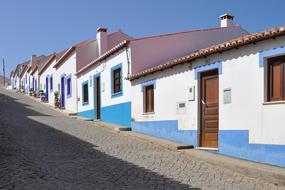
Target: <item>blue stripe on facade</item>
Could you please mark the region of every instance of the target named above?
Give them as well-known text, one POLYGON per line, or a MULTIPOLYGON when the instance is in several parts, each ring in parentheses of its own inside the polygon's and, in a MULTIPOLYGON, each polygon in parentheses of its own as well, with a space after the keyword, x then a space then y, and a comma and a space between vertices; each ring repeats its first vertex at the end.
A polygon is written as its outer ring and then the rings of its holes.
POLYGON ((95 119, 94 110, 86 110, 88 111, 78 112, 77 114, 78 116, 90 119, 95 119))
POLYGON ((197 146, 197 131, 195 130, 178 130, 178 121, 176 120, 165 120, 163 121, 149 121, 143 122, 145 121, 139 122, 132 122, 132 131, 142 133, 153 136, 171 140, 183 143, 190 144, 194 146, 197 146))
POLYGON ((106 122, 112 123, 123 126, 128 127, 132 126, 131 125, 131 102, 124 102, 126 103, 122 103, 101 108, 101 121, 106 122))
POLYGON ((222 63, 220 62, 215 62, 210 64, 199 66, 194 68, 195 72, 195 80, 199 79, 198 78, 198 73, 214 69, 218 69, 218 73, 221 74, 222 74, 222 63))
POLYGON ((264 67, 264 62, 267 57, 275 56, 278 55, 285 54, 285 46, 283 46, 279 48, 276 48, 264 51, 259 53, 259 67, 264 67))
MULTIPOLYGON (((214 152, 221 154, 259 162, 278 166, 285 167, 285 145, 258 144, 249 144, 249 134, 248 130, 219 130, 219 150, 214 152)), ((183 143, 193 145, 197 148, 197 141, 199 138, 196 130, 178 130, 178 121, 174 120, 169 120, 167 121, 156 121, 136 122, 132 122, 132 129, 133 131, 149 135, 166 139, 183 143)))
POLYGON ((249 144, 249 134, 248 130, 219 130, 219 149, 218 153, 222 154, 241 158, 254 161, 259 162, 285 167, 285 145, 260 144, 249 144))
MULTIPOLYGON (((131 102, 125 102, 127 103, 123 103, 109 106, 101 108, 101 118, 100 120, 104 122, 107 122, 115 124, 120 125, 123 127, 130 127, 131 125, 131 102)), ((90 119, 95 119, 95 116, 96 114, 94 109, 93 109, 77 113, 78 116, 90 119)))

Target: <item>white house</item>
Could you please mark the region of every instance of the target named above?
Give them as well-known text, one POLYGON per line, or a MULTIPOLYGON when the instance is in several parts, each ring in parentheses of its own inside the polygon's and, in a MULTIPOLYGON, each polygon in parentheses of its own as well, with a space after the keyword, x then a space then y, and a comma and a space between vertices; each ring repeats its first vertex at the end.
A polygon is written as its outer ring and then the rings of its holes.
POLYGON ((20 80, 20 86, 24 93, 28 93, 29 91, 29 77, 28 72, 27 72, 30 66, 30 62, 28 62, 28 63, 24 65, 19 78, 20 80))
POLYGON ((31 59, 30 66, 27 71, 29 78, 29 90, 31 90, 33 92, 38 92, 38 68, 40 68, 41 67, 43 63, 47 58, 45 55, 38 56, 34 55, 32 55, 31 59))
MULTIPOLYGON (((107 37, 103 37, 100 42, 101 36, 108 36, 107 29, 99 28, 97 35, 97 41, 103 44, 102 47, 110 41, 116 41, 115 46, 111 46, 107 49, 89 64, 84 67, 77 72, 78 80, 78 95, 80 96, 78 104, 78 115, 92 119, 100 119, 101 121, 113 123, 126 127, 131 127, 131 85, 129 81, 124 79, 130 74, 142 71, 146 69, 177 57, 182 56, 213 44, 217 44, 225 41, 231 39, 248 34, 245 30, 240 27, 235 25, 231 22, 227 22, 228 25, 223 24, 222 27, 191 31, 169 34, 139 38, 134 39, 127 36, 124 38, 119 38, 112 35, 113 40, 107 37)), ((221 22, 228 18, 221 17, 221 22)))
POLYGON ((15 78, 16 74, 15 70, 12 70, 10 74, 10 76, 11 88, 14 89, 16 88, 15 85, 16 87, 15 82, 15 78))
POLYGON ((60 106, 73 113, 77 113, 77 103, 78 99, 77 92, 77 78, 75 74, 78 69, 85 66, 84 61, 80 61, 81 59, 92 60, 93 54, 90 55, 89 50, 92 52, 96 45, 94 40, 86 40, 82 42, 71 47, 62 53, 60 57, 56 61, 53 67, 54 70, 53 75, 54 81, 58 88, 60 96, 60 106), (85 56, 86 51, 89 55, 85 56))
POLYGON ((217 45, 211 46, 150 68, 140 72, 134 73, 127 78, 132 81, 132 130, 150 135, 194 145, 198 148, 208 149, 218 153, 285 167, 285 130, 284 126, 285 120, 285 81, 285 26, 234 39, 217 45))
POLYGON ((96 55, 93 59, 89 61, 87 65, 77 70, 77 74, 78 82, 77 87, 79 100, 78 103, 78 111, 77 115, 91 119, 95 119, 107 122, 118 124, 122 126, 130 126, 130 120, 131 114, 130 110, 131 106, 130 100, 131 96, 130 82, 123 79, 125 78, 130 71, 130 64, 128 48, 127 49, 123 48, 126 44, 125 40, 128 40, 132 38, 120 31, 121 30, 107 35, 107 29, 103 28, 99 28, 97 31, 96 50, 96 55))
POLYGON ((39 94, 40 84, 40 77, 39 73, 44 65, 48 60, 51 56, 51 55, 47 56, 32 57, 32 62, 30 74, 30 84, 32 91, 36 93, 37 95, 39 94))
POLYGON ((67 50, 65 50, 59 53, 54 53, 48 56, 45 60, 41 68, 38 72, 39 78, 39 89, 43 91, 45 95, 46 101, 52 105, 54 104, 54 92, 59 92, 59 83, 56 77, 56 70, 54 67, 54 66, 60 58, 67 50))

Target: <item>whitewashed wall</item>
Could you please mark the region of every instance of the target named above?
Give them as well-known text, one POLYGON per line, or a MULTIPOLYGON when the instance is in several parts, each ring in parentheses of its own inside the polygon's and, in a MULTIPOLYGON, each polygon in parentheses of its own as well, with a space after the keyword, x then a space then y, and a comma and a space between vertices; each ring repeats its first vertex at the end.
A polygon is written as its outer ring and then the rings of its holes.
POLYGON ((52 67, 56 64, 56 62, 55 58, 52 62, 40 76, 40 86, 43 88, 40 90, 43 90, 45 94, 46 92, 46 77, 48 77, 48 93, 49 91, 48 102, 49 104, 54 105, 54 92, 58 90, 57 87, 55 78, 56 72, 55 68, 52 67), (50 78, 51 74, 53 77, 53 89, 51 92, 50 87, 50 78))
POLYGON ((284 126, 285 120, 285 104, 268 105, 264 105, 265 99, 265 74, 264 67, 259 67, 259 52, 262 50, 267 50, 280 47, 285 45, 285 38, 281 37, 276 40, 270 39, 266 41, 257 43, 257 45, 250 45, 211 56, 206 59, 200 59, 194 62, 192 68, 187 64, 179 66, 141 78, 132 82, 132 116, 135 121, 149 121, 172 120, 178 120, 179 130, 198 130, 198 104, 197 100, 198 96, 198 81, 194 79, 194 67, 198 65, 220 61, 222 62, 222 73, 219 77, 219 99, 220 103, 219 110, 219 130, 249 130, 249 143, 268 144, 281 144, 285 145, 285 130, 284 126), (154 92, 155 106, 154 104, 155 114, 143 114, 143 97, 142 84, 146 81, 155 80, 156 83, 154 92), (223 90, 229 88, 232 90, 232 104, 223 104, 223 90), (186 110, 185 114, 177 113, 177 103, 186 101, 186 110), (188 87, 195 86, 195 101, 188 101, 189 94, 188 87))
POLYGON ((71 82, 71 97, 68 98, 67 95, 67 90, 66 80, 65 83, 65 109, 72 112, 77 112, 77 78, 75 74, 76 72, 76 54, 74 51, 56 70, 54 73, 54 88, 59 90, 61 90, 57 88, 60 83, 60 79, 62 75, 63 75, 67 76, 71 74, 72 75, 71 82))

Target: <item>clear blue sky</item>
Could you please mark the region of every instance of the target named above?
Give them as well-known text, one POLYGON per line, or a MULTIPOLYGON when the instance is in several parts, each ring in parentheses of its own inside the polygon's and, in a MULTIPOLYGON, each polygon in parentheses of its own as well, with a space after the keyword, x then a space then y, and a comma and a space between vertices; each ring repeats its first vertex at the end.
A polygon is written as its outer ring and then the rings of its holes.
MULTIPOLYGON (((134 37, 138 37, 182 31, 215 27, 219 26, 218 16, 226 12, 232 13, 235 17, 235 22, 241 25, 251 33, 278 26, 285 25, 284 14, 285 0, 272 0, 268 1, 258 0, 187 0, 0 0, 0 58, 4 57, 7 64, 7 73, 14 69, 17 64, 29 59, 32 54, 49 54, 53 52, 59 51, 85 39, 95 38, 96 34, 96 28, 102 26, 108 28, 110 32, 115 31, 120 28, 129 35, 134 37)), ((2 74, 2 65, 0 73, 2 74)))

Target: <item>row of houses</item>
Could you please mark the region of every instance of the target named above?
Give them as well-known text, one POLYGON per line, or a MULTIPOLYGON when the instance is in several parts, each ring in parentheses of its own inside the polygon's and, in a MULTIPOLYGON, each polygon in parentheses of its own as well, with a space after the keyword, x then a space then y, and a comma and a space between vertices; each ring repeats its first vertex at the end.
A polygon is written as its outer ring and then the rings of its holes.
POLYGON ((234 24, 232 15, 227 14, 220 16, 222 27, 137 38, 131 37, 120 30, 116 32, 109 34, 106 28, 97 29, 96 39, 83 41, 66 49, 61 52, 38 56, 33 55, 30 60, 18 65, 11 75, 12 88, 25 93, 34 93, 37 97, 40 92, 46 102, 53 105, 56 100, 61 108, 85 118, 92 119, 114 124, 131 129, 136 132, 193 145, 196 148, 212 151, 222 154, 274 165, 285 167, 285 119, 281 116, 285 115, 285 27, 274 28, 261 32, 250 34, 240 26, 234 24))

